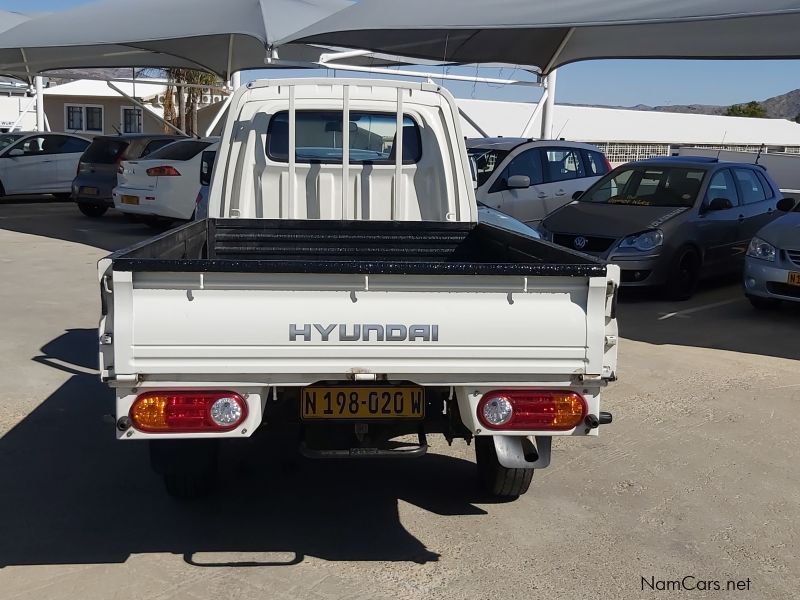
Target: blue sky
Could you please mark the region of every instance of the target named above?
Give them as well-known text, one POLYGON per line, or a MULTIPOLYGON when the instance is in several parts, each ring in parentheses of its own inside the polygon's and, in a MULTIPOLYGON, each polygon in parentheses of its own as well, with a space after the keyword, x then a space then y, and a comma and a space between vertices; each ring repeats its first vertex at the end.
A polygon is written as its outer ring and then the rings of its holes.
MULTIPOLYGON (((584 62, 564 67, 559 71, 557 102, 622 105, 648 104, 656 105, 702 103, 727 105, 756 99, 760 100, 800 88, 800 61, 644 61, 617 60, 584 62)), ((465 84, 450 82, 446 84, 457 96, 509 100, 532 100, 538 98, 539 90, 528 88, 465 84)), ((85 0, 0 0, 0 8, 27 12, 63 9, 88 2, 85 0)), ((502 70, 481 70, 484 75, 522 78, 525 74, 508 67, 502 70)), ((474 73, 475 69, 453 69, 453 71, 474 73)), ((277 76, 274 71, 264 76, 277 76)))

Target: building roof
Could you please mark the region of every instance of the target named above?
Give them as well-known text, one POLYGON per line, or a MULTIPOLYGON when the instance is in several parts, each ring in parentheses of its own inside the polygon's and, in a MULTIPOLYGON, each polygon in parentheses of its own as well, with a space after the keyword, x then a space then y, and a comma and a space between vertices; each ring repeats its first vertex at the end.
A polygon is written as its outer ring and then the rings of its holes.
MULTIPOLYGON (((109 87, 105 81, 89 80, 79 80, 63 84, 49 87, 44 90, 44 95, 57 96, 102 97, 120 97, 119 93, 109 87)), ((166 89, 166 82, 155 80, 135 84, 129 83, 112 83, 128 95, 139 98, 148 99, 164 93, 166 89)))
MULTIPOLYGON (((606 142, 654 143, 675 145, 686 144, 766 145, 800 146, 800 124, 780 119, 762 119, 589 107, 555 105, 553 127, 554 137, 593 143, 606 142)), ((515 137, 520 136, 534 109, 536 104, 465 99, 457 99, 458 104, 488 135, 515 137)), ((475 137, 481 135, 462 119, 464 136, 475 137)), ((541 128, 541 112, 537 117, 532 132, 537 135, 541 128)))

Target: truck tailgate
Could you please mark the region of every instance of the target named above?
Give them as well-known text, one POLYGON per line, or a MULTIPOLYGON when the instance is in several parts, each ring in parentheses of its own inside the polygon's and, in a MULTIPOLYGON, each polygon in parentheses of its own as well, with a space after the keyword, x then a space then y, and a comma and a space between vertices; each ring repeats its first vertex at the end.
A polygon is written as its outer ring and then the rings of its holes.
POLYGON ((342 379, 357 373, 373 373, 390 378, 442 383, 512 380, 521 377, 588 374, 608 376, 614 368, 613 357, 607 357, 607 325, 611 320, 611 295, 606 277, 433 276, 329 274, 164 273, 114 271, 113 276, 113 311, 127 316, 114 322, 113 345, 103 353, 107 377, 189 374, 215 379, 232 373, 258 375, 264 382, 300 385, 326 379, 342 379))

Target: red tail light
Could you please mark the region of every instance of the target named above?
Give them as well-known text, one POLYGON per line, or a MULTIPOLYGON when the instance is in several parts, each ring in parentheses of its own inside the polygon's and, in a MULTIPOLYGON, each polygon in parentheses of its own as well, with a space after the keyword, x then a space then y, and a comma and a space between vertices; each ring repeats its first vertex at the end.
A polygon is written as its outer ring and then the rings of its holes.
POLYGON ((175 433, 220 432, 231 431, 241 424, 247 417, 247 404, 242 397, 235 393, 223 391, 154 391, 145 393, 137 397, 130 410, 129 417, 137 430, 149 433, 175 433))
POLYGON ((533 390, 500 390, 486 393, 477 406, 477 416, 483 426, 491 430, 567 431, 576 427, 584 420, 588 410, 585 399, 579 394, 569 391, 533 390))
POLYGON ((146 171, 147 175, 153 177, 160 177, 181 176, 180 172, 175 168, 171 166, 160 166, 151 168, 146 171))

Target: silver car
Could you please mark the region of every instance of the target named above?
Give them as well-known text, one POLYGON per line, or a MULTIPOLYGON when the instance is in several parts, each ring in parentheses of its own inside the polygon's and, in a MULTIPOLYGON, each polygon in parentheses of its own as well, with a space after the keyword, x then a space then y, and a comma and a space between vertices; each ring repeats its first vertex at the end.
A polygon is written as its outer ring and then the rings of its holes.
POLYGON ((783 301, 800 302, 800 203, 791 198, 783 198, 776 207, 786 214, 759 230, 750 243, 746 258, 744 276, 744 285, 745 293, 755 308, 762 309, 776 308, 783 301))

